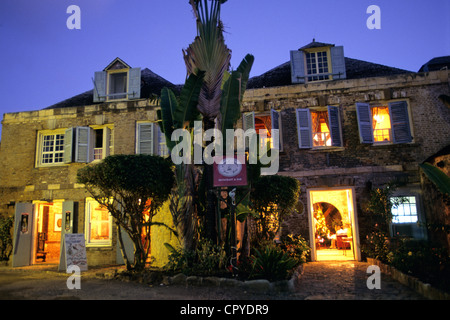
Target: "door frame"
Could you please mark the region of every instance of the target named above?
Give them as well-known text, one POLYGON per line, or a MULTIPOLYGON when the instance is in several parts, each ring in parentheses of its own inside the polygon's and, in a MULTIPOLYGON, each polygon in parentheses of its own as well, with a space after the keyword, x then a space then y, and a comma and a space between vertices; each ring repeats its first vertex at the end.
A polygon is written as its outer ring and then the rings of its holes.
POLYGON ((358 222, 355 192, 355 187, 329 187, 327 188, 311 188, 307 189, 307 204, 308 210, 309 230, 311 253, 311 261, 317 261, 317 253, 315 241, 315 224, 313 214, 313 205, 311 197, 313 192, 318 191, 330 191, 349 190, 351 194, 353 208, 351 216, 351 220, 352 234, 354 250, 354 260, 361 261, 360 243, 359 234, 358 222))

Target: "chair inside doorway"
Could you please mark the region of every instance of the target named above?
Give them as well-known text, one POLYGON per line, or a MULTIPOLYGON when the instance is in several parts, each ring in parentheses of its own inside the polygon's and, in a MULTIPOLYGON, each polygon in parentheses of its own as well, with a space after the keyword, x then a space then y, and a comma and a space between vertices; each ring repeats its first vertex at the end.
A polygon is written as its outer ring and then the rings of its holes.
POLYGON ((313 205, 315 225, 315 235, 317 258, 318 261, 323 260, 353 260, 354 258, 352 248, 352 235, 350 223, 343 218, 339 210, 332 204, 325 202, 318 202, 313 205))

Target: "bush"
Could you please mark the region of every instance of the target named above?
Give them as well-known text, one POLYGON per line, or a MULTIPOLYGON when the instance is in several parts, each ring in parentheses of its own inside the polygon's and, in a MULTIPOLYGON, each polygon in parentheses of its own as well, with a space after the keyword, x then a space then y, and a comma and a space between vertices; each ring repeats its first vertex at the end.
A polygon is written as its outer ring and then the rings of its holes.
POLYGON ((12 252, 13 243, 12 240, 11 229, 13 225, 13 219, 12 217, 8 217, 0 216, 0 261, 8 261, 10 256, 12 252))
POLYGON ((253 266, 251 276, 251 278, 259 278, 266 279, 270 281, 274 281, 283 280, 287 279, 293 269, 301 263, 300 261, 296 259, 291 257, 285 252, 281 248, 274 246, 268 246, 262 251, 256 249, 256 254, 253 258, 253 266))
POLYGON ((281 242, 280 247, 291 257, 297 260, 301 263, 305 263, 310 257, 310 248, 307 241, 300 235, 296 236, 291 234, 281 238, 281 242))
POLYGON ((390 264, 397 269, 405 273, 416 277, 424 282, 428 282, 433 285, 449 292, 450 284, 450 260, 446 248, 432 244, 427 241, 409 240, 401 240, 397 249, 393 252, 390 264))
POLYGON ((392 254, 391 252, 389 236, 385 232, 379 231, 374 231, 368 235, 367 234, 366 240, 362 247, 362 252, 368 257, 380 260, 380 261, 388 263, 390 261, 392 254))
POLYGON ((177 250, 167 244, 166 245, 172 253, 169 256, 169 261, 164 268, 167 271, 171 273, 181 272, 187 275, 192 275, 207 276, 220 275, 227 272, 227 257, 223 248, 213 244, 209 241, 201 241, 196 249, 191 251, 183 250, 177 250))

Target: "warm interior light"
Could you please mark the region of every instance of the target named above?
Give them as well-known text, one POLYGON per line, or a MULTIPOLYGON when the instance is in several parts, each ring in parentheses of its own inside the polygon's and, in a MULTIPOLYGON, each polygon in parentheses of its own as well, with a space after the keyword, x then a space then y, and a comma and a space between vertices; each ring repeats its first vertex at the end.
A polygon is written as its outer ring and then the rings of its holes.
POLYGON ((389 107, 372 107, 373 123, 374 142, 384 142, 391 141, 390 132, 391 134, 391 124, 389 112, 389 107))

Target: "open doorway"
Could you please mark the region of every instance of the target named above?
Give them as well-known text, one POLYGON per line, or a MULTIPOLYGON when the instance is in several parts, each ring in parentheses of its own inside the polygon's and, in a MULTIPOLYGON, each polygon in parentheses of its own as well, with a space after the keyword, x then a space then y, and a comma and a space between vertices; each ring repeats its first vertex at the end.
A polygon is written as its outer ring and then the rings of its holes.
POLYGON ((62 202, 35 202, 35 229, 33 243, 32 264, 51 263, 59 263, 61 237, 62 219, 62 202))
POLYGON ((312 257, 313 261, 350 260, 360 260, 359 243, 354 198, 354 193, 352 188, 332 188, 328 189, 317 189, 308 191, 310 231, 310 241, 312 249, 312 257))

